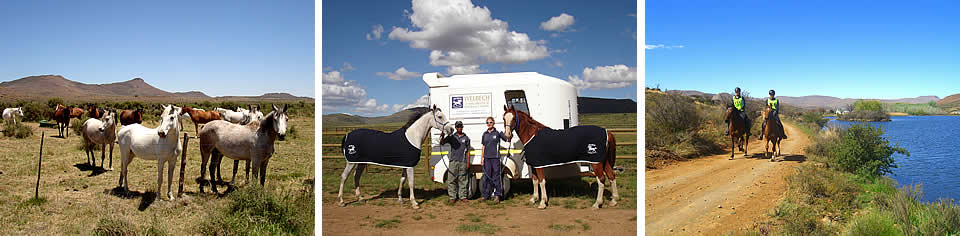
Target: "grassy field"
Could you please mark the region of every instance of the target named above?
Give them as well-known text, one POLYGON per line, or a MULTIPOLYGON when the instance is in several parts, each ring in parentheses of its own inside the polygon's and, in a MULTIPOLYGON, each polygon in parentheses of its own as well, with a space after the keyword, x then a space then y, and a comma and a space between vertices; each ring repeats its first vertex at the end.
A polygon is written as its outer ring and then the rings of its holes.
MULTIPOLYGON (((551 207, 559 207, 573 209, 590 208, 596 198, 596 177, 583 177, 548 181, 547 185, 551 207)), ((364 193, 365 199, 371 196, 380 196, 357 204, 387 205, 396 203, 396 193, 399 179, 400 169, 369 164, 361 180, 361 189, 364 193)), ((446 185, 431 181, 426 172, 427 160, 421 160, 415 170, 415 192, 417 199, 427 206, 434 204, 446 204, 446 185)), ((625 167, 625 172, 617 174, 618 185, 621 199, 615 209, 636 209, 637 175, 636 159, 618 159, 616 165, 625 167)), ((322 161, 322 200, 325 204, 337 202, 336 196, 339 186, 340 175, 345 167, 344 158, 329 158, 322 161)), ((636 113, 626 113, 624 114, 581 114, 579 118, 582 125, 596 125, 604 127, 629 128, 636 128, 636 113)), ((530 180, 517 180, 512 183, 510 192, 503 203, 490 207, 519 206, 525 204, 532 193, 532 184, 530 180)), ((356 201, 353 191, 354 184, 351 176, 344 185, 344 201, 356 201)), ((637 145, 618 145, 617 156, 637 155, 637 145)), ((636 134, 614 133, 618 143, 637 143, 636 134)), ((339 144, 343 135, 323 135, 322 144, 339 144)), ((325 147, 321 153, 325 156, 343 156, 338 147, 325 147)), ((611 195, 608 181, 605 193, 607 202, 611 195)), ((405 197, 409 197, 408 190, 404 190, 405 197)))
MULTIPOLYGON (((66 139, 56 137, 57 131, 52 128, 39 128, 37 123, 25 123, 33 128, 34 134, 29 138, 0 137, 0 179, 4 183, 0 188, 0 235, 36 234, 41 235, 84 234, 151 235, 180 234, 312 234, 313 225, 314 141, 314 118, 310 116, 293 116, 288 122, 287 141, 277 141, 275 153, 268 166, 266 186, 262 189, 253 185, 243 186, 243 173, 238 174, 240 190, 224 195, 213 195, 208 188, 206 193, 198 193, 200 157, 198 139, 190 140, 188 148, 183 197, 172 201, 160 201, 156 195, 157 162, 135 158, 129 165, 129 186, 132 193, 129 197, 118 194, 117 189, 121 163, 119 151, 114 151, 113 172, 87 165, 85 154, 80 149, 80 135, 73 133, 66 139), (37 175, 37 157, 40 146, 40 131, 45 131, 42 169, 38 199, 33 199, 37 175)), ((222 166, 225 180, 229 181, 232 166, 227 162, 222 166)), ((195 136, 194 125, 186 120, 184 130, 195 136)), ((173 190, 176 195, 180 162, 174 174, 173 190)), ((143 125, 155 128, 157 121, 148 121, 143 125)), ((166 191, 166 179, 162 190, 166 191)))

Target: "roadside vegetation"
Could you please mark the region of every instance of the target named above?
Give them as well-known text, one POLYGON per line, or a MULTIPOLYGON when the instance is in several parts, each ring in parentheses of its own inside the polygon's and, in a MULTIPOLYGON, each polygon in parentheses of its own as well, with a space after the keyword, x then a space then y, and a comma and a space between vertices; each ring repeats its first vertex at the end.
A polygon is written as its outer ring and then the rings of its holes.
POLYGON ((953 235, 960 233, 960 207, 954 200, 942 199, 932 203, 921 202, 920 197, 921 190, 919 186, 906 186, 898 188, 895 181, 885 176, 895 168, 893 154, 900 153, 909 156, 909 151, 890 143, 883 135, 885 131, 863 122, 844 129, 834 128, 818 129, 806 151, 807 157, 813 164, 804 165, 797 169, 795 174, 787 177, 789 188, 786 199, 770 213, 774 220, 761 223, 760 229, 774 229, 776 235, 953 235))
POLYGON ((904 113, 908 115, 916 116, 933 115, 945 115, 948 113, 936 105, 936 102, 930 101, 932 102, 924 103, 911 104, 907 103, 883 103, 885 110, 892 113, 904 113))
POLYGON ((840 116, 836 119, 846 121, 890 121, 890 116, 884 104, 878 101, 873 101, 859 100, 854 103, 852 111, 840 116))

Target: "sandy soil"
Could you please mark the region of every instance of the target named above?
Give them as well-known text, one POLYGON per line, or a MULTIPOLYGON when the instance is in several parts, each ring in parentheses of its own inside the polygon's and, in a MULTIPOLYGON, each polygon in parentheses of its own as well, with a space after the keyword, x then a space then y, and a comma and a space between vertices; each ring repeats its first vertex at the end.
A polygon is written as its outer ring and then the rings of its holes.
POLYGON ((768 218, 767 214, 782 200, 787 189, 787 183, 783 177, 793 173, 793 169, 805 161, 803 150, 810 141, 800 130, 788 123, 784 123, 789 139, 783 141, 782 157, 786 160, 779 162, 773 162, 756 154, 762 154, 765 144, 753 137, 748 146, 749 157, 745 157, 738 151, 734 160, 728 160, 730 153, 703 157, 661 169, 645 171, 645 231, 647 235, 677 234, 682 235, 715 235, 733 232, 743 232, 752 230, 757 223, 768 218))

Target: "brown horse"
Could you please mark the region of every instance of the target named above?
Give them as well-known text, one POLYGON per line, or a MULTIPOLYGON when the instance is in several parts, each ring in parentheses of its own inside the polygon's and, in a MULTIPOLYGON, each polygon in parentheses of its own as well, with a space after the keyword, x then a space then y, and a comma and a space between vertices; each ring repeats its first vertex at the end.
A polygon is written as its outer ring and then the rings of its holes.
MULTIPOLYGON (((610 206, 615 206, 619 197, 615 174, 613 168, 616 158, 616 141, 614 136, 611 132, 607 131, 606 156, 598 163, 592 165, 593 173, 596 177, 598 182, 598 192, 597 199, 592 208, 599 209, 603 201, 603 193, 607 178, 609 178, 612 184, 612 197, 610 206)), ((541 129, 550 128, 533 119, 530 115, 511 106, 509 108, 505 106, 503 115, 505 124, 505 130, 504 132, 508 139, 512 138, 513 130, 517 133, 521 141, 525 146, 541 129)), ((533 196, 529 201, 534 204, 540 197, 539 209, 545 209, 547 205, 547 201, 546 180, 544 172, 545 168, 530 167, 534 169, 531 178, 533 182, 533 196), (542 198, 538 195, 541 190, 543 194, 542 198)))
POLYGON ((729 122, 728 126, 729 134, 731 137, 731 151, 730 160, 733 160, 735 151, 739 148, 743 152, 743 156, 747 156, 747 150, 749 137, 749 133, 746 127, 746 121, 736 114, 734 107, 728 105, 725 117, 729 122))
POLYGON ((767 107, 763 113, 763 122, 765 122, 765 126, 762 132, 766 138, 765 145, 765 151, 764 155, 770 154, 771 162, 776 161, 776 157, 778 157, 782 154, 780 152, 782 148, 780 145, 781 140, 785 137, 785 135, 782 128, 775 118, 770 115, 773 108, 767 107), (772 143, 773 152, 771 153, 768 149, 771 143, 772 143))
POLYGON ((142 122, 142 118, 143 112, 142 108, 138 108, 135 110, 122 110, 119 114, 119 118, 120 124, 125 126, 127 125, 134 124, 138 124, 142 122))
POLYGON ((191 120, 195 125, 195 129, 198 136, 200 131, 199 124, 205 124, 212 121, 216 120, 220 120, 221 118, 219 113, 215 111, 204 111, 196 110, 188 106, 184 106, 182 110, 180 115, 186 113, 190 115, 191 120))
POLYGON ((54 113, 53 119, 57 122, 58 130, 60 137, 64 138, 68 138, 69 129, 68 129, 70 118, 71 118, 70 114, 71 108, 67 107, 57 103, 56 109, 54 113))
POLYGON ((88 117, 98 119, 102 118, 104 111, 105 110, 97 108, 95 105, 89 105, 87 111, 87 113, 88 117))
POLYGON ((69 117, 72 118, 74 118, 81 119, 81 118, 85 113, 84 109, 75 107, 72 107, 68 109, 70 109, 70 113, 69 117))

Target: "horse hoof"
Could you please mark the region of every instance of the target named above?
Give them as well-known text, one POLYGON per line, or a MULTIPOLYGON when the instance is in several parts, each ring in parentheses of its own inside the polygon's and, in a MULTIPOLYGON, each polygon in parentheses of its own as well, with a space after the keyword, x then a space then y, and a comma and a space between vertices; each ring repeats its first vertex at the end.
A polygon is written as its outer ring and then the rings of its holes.
POLYGON ((338 206, 340 207, 344 207, 347 205, 343 202, 339 202, 338 206))
POLYGON ((611 201, 609 204, 609 206, 613 207, 611 206, 616 206, 617 205, 617 201, 611 201))
POLYGON ((530 199, 529 200, 530 204, 536 204, 536 200, 538 199, 532 198, 530 199))
POLYGON ((419 209, 421 208, 417 205, 412 205, 412 208, 415 209, 419 209))
POLYGON ((545 204, 541 204, 536 208, 541 209, 546 209, 547 206, 545 204))
POLYGON ((592 207, 593 211, 594 210, 600 209, 600 205, 596 204, 593 204, 592 207))

